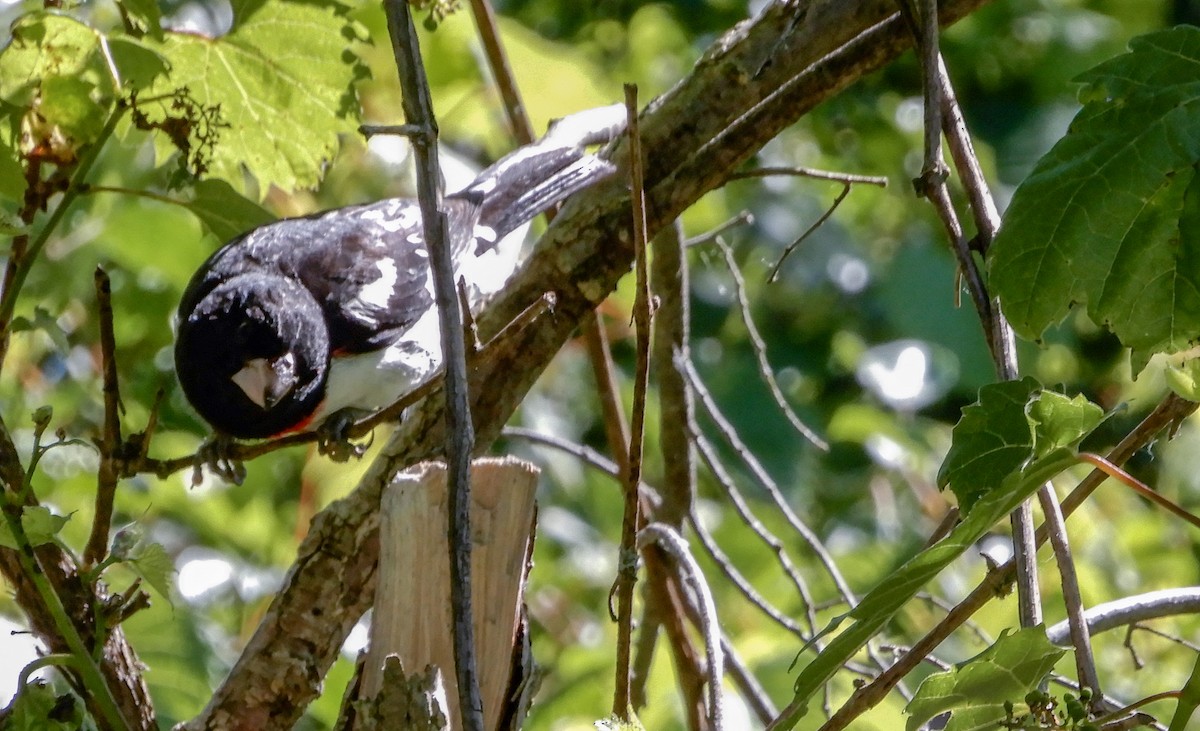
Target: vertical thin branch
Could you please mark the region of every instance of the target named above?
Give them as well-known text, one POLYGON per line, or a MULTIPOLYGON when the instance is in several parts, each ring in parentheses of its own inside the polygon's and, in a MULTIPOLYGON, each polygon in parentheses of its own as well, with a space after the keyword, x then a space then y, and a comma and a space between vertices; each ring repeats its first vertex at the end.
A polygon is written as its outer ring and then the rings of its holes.
POLYGON ((689 341, 689 274, 680 221, 663 228, 654 241, 655 258, 651 263, 651 283, 659 304, 654 316, 653 360, 657 363, 657 379, 660 404, 660 450, 664 467, 662 491, 663 502, 654 517, 679 531, 692 508, 695 492, 696 471, 695 458, 688 434, 688 424, 694 421, 693 395, 678 364, 690 362, 689 341))
POLYGON ((636 328, 637 347, 635 382, 627 467, 625 477, 625 496, 618 576, 614 587, 617 601, 618 640, 613 714, 624 721, 630 718, 630 678, 633 593, 637 578, 637 548, 635 544, 640 522, 639 496, 645 415, 645 406, 649 366, 651 311, 646 250, 646 218, 644 204, 643 168, 637 113, 637 85, 625 84, 628 124, 634 249, 635 253, 636 291, 633 315, 636 328))
POLYGON ((723 651, 715 602, 699 567, 684 540, 675 529, 662 523, 652 523, 641 530, 638 536, 638 545, 643 548, 654 542, 672 557, 699 604, 698 622, 705 644, 708 661, 707 665, 709 698, 708 719, 712 730, 719 731, 724 728, 723 715, 723 697, 721 685, 724 665, 723 651))
POLYGON ((1080 684, 1091 689, 1094 695, 1089 705, 1096 709, 1103 700, 1099 679, 1091 646, 1090 631, 1085 617, 1078 578, 1068 540, 1063 513, 1052 489, 1039 489, 1038 496, 1045 519, 1045 524, 1056 560, 1060 575, 1072 642, 1075 649, 1075 660, 1080 684))
POLYGON ((471 6, 477 29, 505 109, 506 117, 515 138, 520 145, 526 145, 534 141, 534 134, 505 51, 499 35, 494 11, 489 0, 471 0, 471 6))
POLYGON ((414 25, 405 0, 383 0, 401 84, 406 122, 420 126, 424 133, 412 136, 415 157, 418 162, 418 200, 422 211, 424 234, 433 276, 435 300, 439 313, 445 377, 446 407, 446 453, 449 494, 448 526, 455 663, 462 726, 469 731, 483 731, 484 724, 475 649, 471 607, 470 460, 475 438, 469 404, 463 322, 456 291, 446 215, 441 208, 440 178, 437 155, 437 128, 414 25))
MULTIPOLYGON (((939 50, 937 0, 915 0, 918 6, 915 15, 910 0, 900 0, 900 6, 915 35, 921 58, 925 97, 925 162, 921 177, 913 182, 918 194, 929 199, 947 231, 960 271, 964 275, 1000 378, 1007 380, 1015 379, 1018 371, 1011 328, 1000 314, 997 304, 989 295, 983 278, 954 209, 946 182, 947 170, 941 156, 941 138, 944 120, 954 122, 953 133, 958 137, 951 146, 958 167, 973 171, 962 183, 976 188, 969 194, 972 201, 979 203, 977 223, 987 242, 992 239, 999 219, 992 216, 994 208, 976 161, 969 161, 973 151, 967 137, 949 78, 945 73, 939 50)), ((1042 609, 1037 578, 1036 553, 1031 502, 1026 500, 1010 516, 1017 569, 1018 610, 1021 626, 1028 627, 1041 623, 1042 609)))
POLYGON ((94 274, 100 329, 100 342, 102 358, 104 413, 103 432, 100 442, 100 463, 97 475, 97 492, 91 532, 84 551, 84 562, 93 566, 103 560, 106 554, 113 509, 113 502, 118 481, 117 452, 121 443, 120 412, 121 406, 117 373, 110 278, 102 268, 97 267, 94 274))

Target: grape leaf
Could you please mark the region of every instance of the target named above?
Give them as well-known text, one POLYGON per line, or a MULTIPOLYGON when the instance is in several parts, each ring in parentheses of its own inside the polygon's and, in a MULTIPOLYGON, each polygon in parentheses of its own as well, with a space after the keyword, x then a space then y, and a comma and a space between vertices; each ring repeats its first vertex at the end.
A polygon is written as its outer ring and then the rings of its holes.
POLYGON ((938 474, 938 485, 943 489, 950 484, 958 499, 960 509, 966 512, 980 496, 996 488, 1005 477, 1019 467, 1031 454, 1032 435, 1023 409, 1030 398, 1041 386, 1035 379, 1027 377, 1021 380, 986 385, 980 389, 978 401, 964 408, 961 419, 954 428, 952 445, 938 474))
POLYGON ((924 680, 905 709, 909 717, 905 730, 913 731, 935 716, 946 711, 953 712, 945 731, 972 731, 997 727, 997 723, 1006 717, 1004 701, 1017 703, 1045 677, 1065 651, 1051 644, 1046 636, 1044 624, 1012 632, 1006 630, 995 643, 977 656, 958 664, 950 670, 931 675, 924 680))
POLYGON ((1180 364, 1169 364, 1164 372, 1166 383, 1173 392, 1181 398, 1191 401, 1200 401, 1200 358, 1193 357, 1180 364))
POLYGON ((1041 389, 1037 380, 1027 377, 1021 380, 987 385, 980 389, 978 402, 964 408, 962 417, 954 428, 952 445, 938 475, 939 487, 952 487, 963 513, 969 513, 980 497, 999 488, 1010 473, 1025 469, 1026 464, 1064 448, 1070 449, 1099 424, 1104 411, 1081 396, 1073 398, 1041 389))
POLYGON ((185 204, 209 231, 213 233, 223 243, 252 228, 272 221, 275 217, 255 202, 235 191, 225 180, 203 180, 196 184, 193 199, 185 204))
POLYGON ((161 12, 157 0, 118 0, 118 4, 124 11, 124 16, 136 31, 158 39, 162 39, 161 12))
POLYGON ((1101 420, 1102 410, 1088 402, 1039 389, 1036 381, 1028 378, 1020 381, 991 384, 981 389, 979 403, 964 410, 964 418, 954 430, 952 447, 941 472, 962 480, 987 484, 987 489, 970 489, 971 505, 963 511, 963 519, 942 540, 914 556, 865 595, 851 611, 833 620, 818 636, 828 636, 848 622, 815 658, 801 670, 795 682, 793 707, 799 715, 788 719, 793 723, 806 712, 809 699, 884 626, 907 601, 951 563, 974 545, 988 530, 1048 480, 1077 461, 1074 444, 1101 420))
MULTIPOLYGON (((52 541, 70 518, 53 514, 49 509, 43 506, 27 506, 22 509, 21 520, 21 526, 31 546, 35 547, 52 541)), ((8 521, 3 521, 0 525, 0 545, 15 550, 19 548, 15 536, 9 528, 8 521)))
POLYGON ((167 33, 160 52, 171 62, 171 73, 150 91, 165 94, 185 87, 191 100, 206 108, 219 108, 222 125, 208 168, 210 174, 243 189, 243 164, 265 193, 272 184, 288 191, 317 184, 325 164, 336 152, 339 133, 354 131, 359 110, 351 88, 354 81, 366 74, 365 66, 346 46, 364 37, 359 27, 347 19, 341 6, 329 1, 233 0, 234 22, 229 33, 217 39, 189 33, 167 33))
POLYGON ((1200 217, 1200 189, 1195 174, 1200 158, 1200 29, 1182 26, 1133 39, 1128 53, 1111 59, 1080 76, 1083 106, 1065 135, 1041 160, 1015 193, 989 254, 990 282, 1016 332, 1033 340, 1065 316, 1074 304, 1084 305, 1090 319, 1111 329, 1132 352, 1136 373, 1155 351, 1178 351, 1200 336, 1200 217))
POLYGON ((162 545, 154 542, 142 542, 131 552, 127 561, 133 569, 149 586, 170 603, 171 576, 175 570, 172 560, 162 545))
POLYGON ((39 680, 28 683, 20 688, 11 708, 11 715, 5 718, 4 730, 9 731, 73 731, 85 727, 83 708, 77 697, 70 694, 59 695, 50 684, 39 680))
POLYGON ((128 89, 140 89, 166 71, 166 61, 153 50, 123 35, 109 39, 94 29, 72 18, 45 12, 33 12, 20 17, 12 26, 12 41, 0 54, 0 98, 18 110, 9 112, 17 120, 23 119, 36 131, 35 138, 21 147, 63 135, 78 145, 94 141, 118 90, 112 67, 128 89), (105 44, 112 62, 111 69, 105 54, 105 44), (36 114, 27 116, 24 110, 35 110, 36 114))

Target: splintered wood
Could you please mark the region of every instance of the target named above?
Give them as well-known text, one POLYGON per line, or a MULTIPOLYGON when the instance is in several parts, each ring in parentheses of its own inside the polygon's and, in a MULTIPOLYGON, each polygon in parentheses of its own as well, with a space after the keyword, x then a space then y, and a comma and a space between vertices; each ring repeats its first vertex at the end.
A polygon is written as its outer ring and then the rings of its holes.
MULTIPOLYGON (((422 673, 427 666, 439 667, 444 683, 451 729, 461 728, 454 669, 447 532, 448 494, 445 465, 425 462, 399 475, 382 495, 379 576, 371 630, 371 644, 364 676, 364 696, 373 697, 381 690, 384 659, 389 655, 398 655, 407 674, 422 673)), ((539 470, 532 464, 512 458, 485 458, 474 461, 471 473, 472 575, 472 608, 485 727, 490 731, 498 728, 513 674, 514 644, 517 640, 534 516, 534 496, 539 470)))

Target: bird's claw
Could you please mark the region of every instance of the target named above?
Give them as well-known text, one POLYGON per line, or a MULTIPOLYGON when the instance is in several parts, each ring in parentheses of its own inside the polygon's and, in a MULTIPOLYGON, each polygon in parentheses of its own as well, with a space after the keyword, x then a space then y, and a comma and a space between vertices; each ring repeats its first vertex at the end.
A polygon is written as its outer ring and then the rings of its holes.
POLYGON ((317 444, 319 453, 337 462, 347 462, 352 458, 357 459, 361 458, 373 443, 373 436, 364 443, 356 443, 351 441, 347 434, 350 427, 362 416, 362 412, 354 409, 344 409, 328 417, 317 430, 318 439, 317 444))
POLYGON ((242 484, 246 475, 246 470, 242 461, 231 456, 232 447, 234 443, 232 439, 226 435, 216 434, 202 445, 198 450, 193 465, 193 473, 192 482, 193 486, 201 485, 203 478, 203 468, 207 467, 211 472, 227 482, 238 485, 242 484))

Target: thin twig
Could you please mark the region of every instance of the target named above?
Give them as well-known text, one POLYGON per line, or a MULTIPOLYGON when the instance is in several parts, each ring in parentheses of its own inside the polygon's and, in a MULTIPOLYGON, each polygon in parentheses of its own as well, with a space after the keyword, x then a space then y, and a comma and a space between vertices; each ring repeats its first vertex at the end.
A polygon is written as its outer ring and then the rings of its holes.
POLYGON ((618 631, 616 654, 616 684, 612 712, 617 718, 627 721, 631 718, 630 686, 633 598, 637 577, 637 550, 635 544, 640 527, 638 488, 641 477, 646 396, 648 384, 650 352, 651 305, 649 289, 642 158, 638 123, 637 86, 625 84, 625 96, 628 118, 631 196, 633 204, 633 236, 635 255, 636 291, 633 313, 636 330, 636 368, 625 489, 619 564, 614 591, 616 598, 618 631))
POLYGON ((425 128, 426 134, 412 136, 414 154, 418 163, 417 191, 432 274, 442 342, 446 406, 446 442, 447 480, 449 484, 448 527, 452 617, 456 677, 459 697, 460 722, 466 731, 484 731, 484 720, 475 649, 471 589, 470 462, 474 443, 466 369, 466 348, 463 337, 463 317, 456 294, 454 271, 446 214, 442 211, 437 152, 437 126, 419 49, 419 43, 407 3, 403 0, 384 0, 387 21, 400 78, 404 114, 407 122, 425 128))
MULTIPOLYGON (((925 158, 921 177, 914 181, 917 193, 930 201, 947 232, 960 272, 965 278, 999 376, 1003 381, 1017 378, 1018 369, 1011 328, 1000 314, 997 304, 991 297, 954 209, 946 182, 948 171, 942 159, 941 142, 943 118, 961 121, 961 113, 956 109, 947 111, 946 105, 958 106, 947 76, 943 75, 939 48, 937 0, 898 0, 903 15, 914 34, 920 55, 925 96, 925 158), (919 10, 914 12, 912 2, 918 3, 919 10)), ((1036 562, 1033 519, 1030 501, 1024 501, 1010 516, 1018 575, 1018 613, 1022 627, 1035 626, 1041 622, 1042 612, 1036 562)), ((991 198, 981 174, 963 180, 964 185, 977 186, 969 197, 975 202, 991 198)), ((989 218, 986 209, 980 211, 977 224, 988 227, 983 235, 989 242, 994 235, 996 221, 989 218)), ((970 144, 960 142, 954 147, 960 155, 970 155, 973 151, 970 144)), ((978 169, 978 162, 959 161, 958 166, 978 169)), ((965 135, 965 128, 958 127, 956 133, 965 135)), ((1053 492, 1049 485, 1039 489, 1053 492)))
POLYGON ((676 364, 690 360, 689 339, 689 271, 680 222, 664 228, 654 240, 655 255, 650 264, 652 287, 659 304, 654 316, 654 337, 652 358, 656 364, 660 417, 659 448, 663 466, 662 502, 654 521, 666 523, 679 531, 694 503, 696 476, 695 456, 688 434, 687 424, 694 420, 693 396, 683 375, 676 364))
POLYGON ((1200 518, 1185 509, 1154 490, 1119 467, 1113 464, 1103 457, 1092 453, 1080 453, 1080 459, 1091 464, 1105 474, 1132 489, 1135 493, 1187 522, 1195 527, 1200 528, 1200 518))
POLYGON ((742 520, 771 550, 780 566, 795 588, 803 606, 808 628, 807 633, 772 607, 754 591, 744 579, 740 581, 731 564, 718 559, 718 547, 706 539, 706 533, 693 514, 692 519, 693 526, 705 546, 748 600, 786 628, 807 640, 813 637, 816 631, 816 607, 806 583, 792 562, 781 541, 762 524, 749 508, 736 484, 723 465, 710 442, 692 425, 692 437, 705 464, 742 520))
POLYGON ((683 247, 690 248, 707 244, 719 238, 732 229, 740 226, 753 224, 755 219, 752 213, 747 210, 743 210, 734 216, 713 229, 693 237, 684 240, 683 247))
POLYGON ((828 208, 803 232, 791 243, 785 247, 768 274, 767 282, 772 283, 777 281, 780 270, 786 260, 808 237, 825 223, 833 214, 850 193, 852 186, 848 183, 844 183, 842 189, 828 208))
POLYGON ((389 135, 411 137, 416 137, 426 134, 427 130, 418 124, 381 125, 371 124, 361 124, 358 129, 361 134, 368 138, 377 135, 389 135))
POLYGON ((1092 649, 1090 631, 1084 616, 1082 597, 1064 520, 1059 504, 1052 490, 1038 490, 1038 496, 1050 541, 1059 571, 1074 653, 1077 673, 1081 684, 1093 690, 1093 701, 1089 704, 1095 709, 1103 697, 1092 649))
POLYGON ((709 722, 713 731, 720 731, 724 728, 723 697, 721 686, 724 663, 716 607, 711 591, 685 541, 674 528, 663 523, 653 523, 642 528, 638 535, 638 548, 642 549, 651 544, 656 544, 674 559, 685 582, 690 588, 699 605, 700 630, 704 640, 708 660, 707 667, 709 698, 709 722))
POLYGON ((102 437, 99 441, 100 462, 97 474, 97 490, 94 515, 89 538, 84 551, 84 564, 93 566, 100 563, 106 555, 113 510, 113 503, 119 476, 117 462, 121 441, 120 411, 121 407, 115 350, 115 342, 110 278, 102 268, 97 267, 94 274, 100 332, 100 343, 102 362, 104 414, 102 437))
POLYGON ((751 316, 751 308, 744 280, 731 249, 722 239, 716 238, 715 243, 721 251, 735 286, 735 292, 740 314, 753 350, 760 375, 780 410, 791 425, 800 435, 822 451, 829 451, 828 443, 806 424, 800 418, 791 407, 778 384, 766 353, 767 346, 751 316))
POLYGON ((888 179, 883 176, 873 176, 823 170, 805 167, 799 167, 768 166, 735 172, 728 179, 733 180, 774 176, 789 176, 804 177, 843 183, 847 185, 862 184, 884 187, 888 186, 888 179))
POLYGON ((11 331, 11 323, 17 300, 29 272, 48 240, 53 235, 78 196, 84 191, 86 178, 104 146, 115 130, 126 110, 126 106, 118 102, 111 111, 108 118, 94 140, 85 150, 71 175, 71 180, 55 208, 36 235, 31 238, 24 236, 17 237, 9 254, 0 288, 0 366, 4 363, 7 353, 11 331))
POLYGON ((791 528, 808 544, 831 578, 846 605, 852 608, 857 602, 855 595, 830 555, 816 535, 798 516, 785 498, 774 480, 741 439, 732 425, 720 410, 712 396, 704 386, 692 363, 687 363, 686 370, 690 384, 700 404, 726 440, 744 462, 760 485, 764 488, 791 528))
MULTIPOLYGON (((733 564, 704 526, 699 517, 693 512, 689 517, 689 523, 704 549, 719 569, 734 585, 744 598, 782 628, 795 636, 803 643, 813 637, 811 629, 807 632, 793 620, 770 604, 752 585, 733 564)), ((810 627, 815 621, 811 604, 805 601, 805 609, 810 627)))
POLYGON ((533 141, 534 134, 502 42, 498 31, 495 13, 488 0, 471 0, 471 6, 478 33, 483 45, 496 86, 500 94, 508 121, 514 137, 522 146, 533 141))

